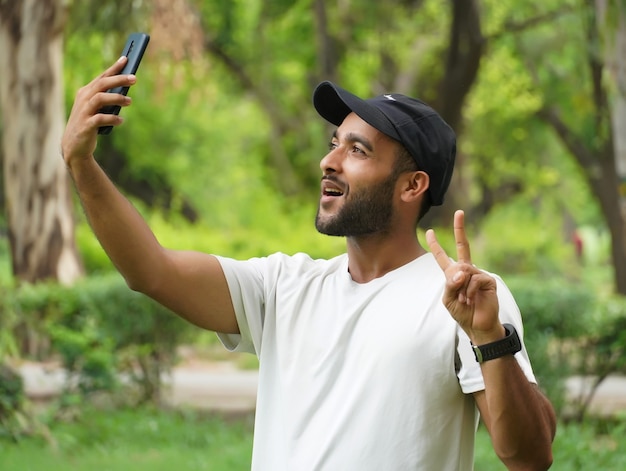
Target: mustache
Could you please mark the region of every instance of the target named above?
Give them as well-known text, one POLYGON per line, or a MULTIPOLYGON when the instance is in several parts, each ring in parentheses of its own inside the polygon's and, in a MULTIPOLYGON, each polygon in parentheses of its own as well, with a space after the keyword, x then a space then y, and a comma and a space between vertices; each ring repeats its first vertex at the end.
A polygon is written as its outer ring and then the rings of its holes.
POLYGON ((324 181, 332 182, 340 186, 344 186, 342 181, 340 179, 333 175, 323 175, 321 179, 322 183, 324 181))

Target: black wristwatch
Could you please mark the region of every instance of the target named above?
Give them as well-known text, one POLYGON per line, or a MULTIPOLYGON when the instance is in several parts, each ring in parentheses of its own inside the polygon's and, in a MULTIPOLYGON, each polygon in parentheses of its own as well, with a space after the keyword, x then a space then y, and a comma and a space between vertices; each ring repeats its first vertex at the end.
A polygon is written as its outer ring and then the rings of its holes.
POLYGON ((507 335, 501 340, 478 346, 472 344, 472 346, 477 362, 480 363, 507 355, 515 354, 521 350, 521 342, 516 330, 511 324, 503 324, 507 335))

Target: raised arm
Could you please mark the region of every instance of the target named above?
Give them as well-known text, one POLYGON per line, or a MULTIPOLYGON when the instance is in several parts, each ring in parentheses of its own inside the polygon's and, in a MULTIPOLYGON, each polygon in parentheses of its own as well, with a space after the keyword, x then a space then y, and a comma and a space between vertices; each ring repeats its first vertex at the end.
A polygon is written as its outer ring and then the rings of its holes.
POLYGON ((117 75, 127 60, 124 56, 103 73, 78 91, 62 140, 62 153, 93 231, 104 249, 131 289, 142 292, 169 308, 182 317, 204 329, 237 334, 238 329, 230 296, 225 278, 219 262, 211 255, 194 252, 169 250, 160 245, 150 228, 128 200, 121 194, 96 161, 94 155, 97 142, 97 131, 99 127, 109 125, 116 126, 122 123, 122 118, 112 114, 103 114, 98 112, 104 105, 130 106, 131 99, 120 94, 106 93, 109 88, 134 85, 137 79, 131 75, 117 75))
MULTIPOLYGON (((547 470, 552 462, 552 442, 555 436, 556 420, 552 406, 536 385, 529 382, 512 354, 480 363, 485 385, 484 390, 474 394, 482 419, 490 434, 495 451, 509 470, 547 470)), ((484 345, 504 338, 505 330, 499 319, 499 309, 495 279, 477 268, 471 262, 470 250, 464 227, 464 213, 458 210, 455 214, 454 229, 457 251, 457 262, 451 260, 437 241, 433 231, 429 230, 426 235, 429 247, 446 277, 446 286, 442 301, 452 316, 468 335, 474 345, 484 345)))

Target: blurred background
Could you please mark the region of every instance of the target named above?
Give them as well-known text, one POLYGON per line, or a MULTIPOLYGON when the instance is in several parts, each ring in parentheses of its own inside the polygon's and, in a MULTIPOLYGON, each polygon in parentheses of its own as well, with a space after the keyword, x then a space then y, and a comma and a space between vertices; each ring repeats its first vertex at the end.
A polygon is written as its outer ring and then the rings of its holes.
MULTIPOLYGON (((626 388, 604 408, 594 402, 600 389, 626 372, 626 4, 625 0, 335 0, 0 0, 0 302, 0 469, 89 469, 109 457, 111 469, 211 469, 249 469, 251 427, 249 418, 199 417, 196 409, 171 411, 166 380, 191 358, 211 363, 227 361, 237 370, 255 371, 255 358, 224 355, 213 334, 198 331, 124 285, 90 231, 61 158, 59 142, 77 90, 117 60, 129 32, 146 31, 152 37, 132 90, 133 106, 122 111, 126 123, 100 139, 95 157, 145 217, 163 245, 241 258, 304 251, 315 257, 332 257, 344 250, 344 240, 317 235, 313 224, 319 192, 320 164, 333 130, 315 113, 310 99, 316 83, 329 79, 363 97, 394 91, 418 97, 431 104, 458 133, 457 167, 444 205, 429 212, 418 231, 435 226, 444 245, 453 252, 452 215, 457 208, 465 209, 474 263, 502 276, 514 293, 524 317, 527 345, 540 383, 557 408, 561 422, 554 469, 624 469, 626 388), (62 387, 43 406, 29 395, 21 373, 28 363, 64 372, 62 387)), ((500 469, 482 429, 477 447, 477 469, 500 469)))

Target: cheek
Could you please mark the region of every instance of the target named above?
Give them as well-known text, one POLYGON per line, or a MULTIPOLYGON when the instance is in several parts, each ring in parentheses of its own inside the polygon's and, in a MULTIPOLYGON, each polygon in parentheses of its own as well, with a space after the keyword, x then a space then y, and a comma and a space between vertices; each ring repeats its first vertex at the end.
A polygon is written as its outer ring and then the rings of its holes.
POLYGON ((378 184, 389 176, 388 175, 387 170, 382 168, 373 161, 362 160, 354 158, 347 158, 343 163, 342 169, 346 179, 350 185, 368 186, 378 184))

